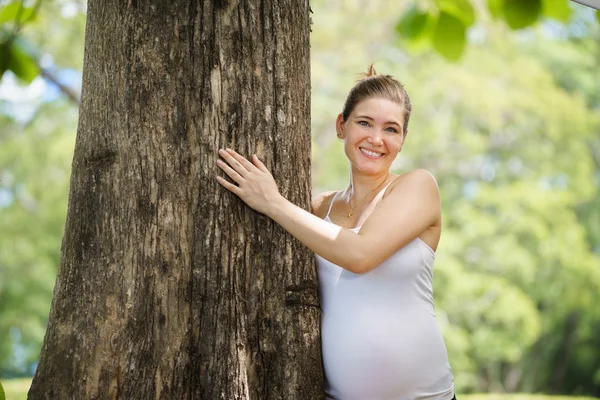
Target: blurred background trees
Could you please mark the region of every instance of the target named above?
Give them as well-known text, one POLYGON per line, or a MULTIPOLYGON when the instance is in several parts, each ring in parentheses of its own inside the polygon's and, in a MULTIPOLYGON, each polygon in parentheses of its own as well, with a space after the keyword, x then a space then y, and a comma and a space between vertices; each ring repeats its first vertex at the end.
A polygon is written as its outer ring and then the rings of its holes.
MULTIPOLYGON (((445 337, 459 393, 495 391, 600 395, 600 75, 600 28, 596 11, 568 1, 517 2, 512 0, 401 3, 389 0, 313 1, 312 60, 313 196, 326 189, 341 189, 347 184, 348 166, 333 126, 349 88, 371 61, 380 72, 394 75, 404 83, 414 104, 406 147, 394 166, 397 174, 418 167, 427 168, 437 177, 443 197, 444 231, 437 254, 435 283, 437 315, 445 337), (514 12, 515 3, 534 5, 514 12)), ((0 378, 31 375, 36 364, 50 305, 65 218, 71 162, 77 122, 77 95, 80 85, 85 19, 85 1, 55 0, 21 3, 36 12, 15 31, 15 15, 5 11, 22 1, 0 1, 0 64, 4 73, 0 82, 0 378), (8 54, 25 54, 29 61, 6 62, 8 54), (19 50, 6 50, 10 36, 19 50), (18 72, 24 63, 29 74, 18 72)))

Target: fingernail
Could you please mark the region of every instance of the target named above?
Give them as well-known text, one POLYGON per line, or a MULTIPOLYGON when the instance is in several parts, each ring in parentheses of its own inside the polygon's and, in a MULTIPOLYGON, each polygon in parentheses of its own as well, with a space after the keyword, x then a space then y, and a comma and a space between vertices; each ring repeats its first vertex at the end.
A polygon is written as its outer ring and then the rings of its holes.
POLYGON ((225 149, 229 152, 234 151, 230 148, 225 149))

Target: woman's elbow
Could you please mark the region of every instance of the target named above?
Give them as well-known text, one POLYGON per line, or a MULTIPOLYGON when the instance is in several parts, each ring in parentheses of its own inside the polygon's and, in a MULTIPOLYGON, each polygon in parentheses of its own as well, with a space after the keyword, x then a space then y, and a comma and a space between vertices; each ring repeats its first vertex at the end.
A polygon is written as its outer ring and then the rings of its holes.
POLYGON ((364 274, 370 271, 376 267, 373 262, 369 257, 359 256, 354 256, 349 259, 344 267, 349 271, 356 274, 364 274))

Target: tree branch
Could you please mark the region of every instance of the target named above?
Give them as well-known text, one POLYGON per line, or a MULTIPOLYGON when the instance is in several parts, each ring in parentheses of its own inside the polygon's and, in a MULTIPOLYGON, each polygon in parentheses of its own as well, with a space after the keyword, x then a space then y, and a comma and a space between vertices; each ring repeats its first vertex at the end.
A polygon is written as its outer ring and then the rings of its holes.
POLYGON ((50 81, 58 87, 63 94, 67 96, 70 100, 78 106, 80 106, 80 100, 78 94, 71 88, 59 82, 57 78, 49 71, 43 68, 38 64, 41 76, 50 81))

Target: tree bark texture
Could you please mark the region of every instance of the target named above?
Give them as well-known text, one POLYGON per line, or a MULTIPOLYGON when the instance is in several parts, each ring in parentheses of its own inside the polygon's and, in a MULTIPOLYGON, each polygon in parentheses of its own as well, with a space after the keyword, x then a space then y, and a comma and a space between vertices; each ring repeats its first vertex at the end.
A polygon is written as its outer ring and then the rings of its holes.
POLYGON ((209 1, 89 0, 81 109, 72 171, 69 207, 51 313, 39 365, 29 393, 29 399, 312 399, 323 398, 316 274, 312 254, 271 220, 252 210, 216 183, 218 148, 231 147, 248 156, 255 152, 271 170, 284 197, 308 210, 310 199, 310 130, 309 5, 307 0, 219 0, 209 1))

